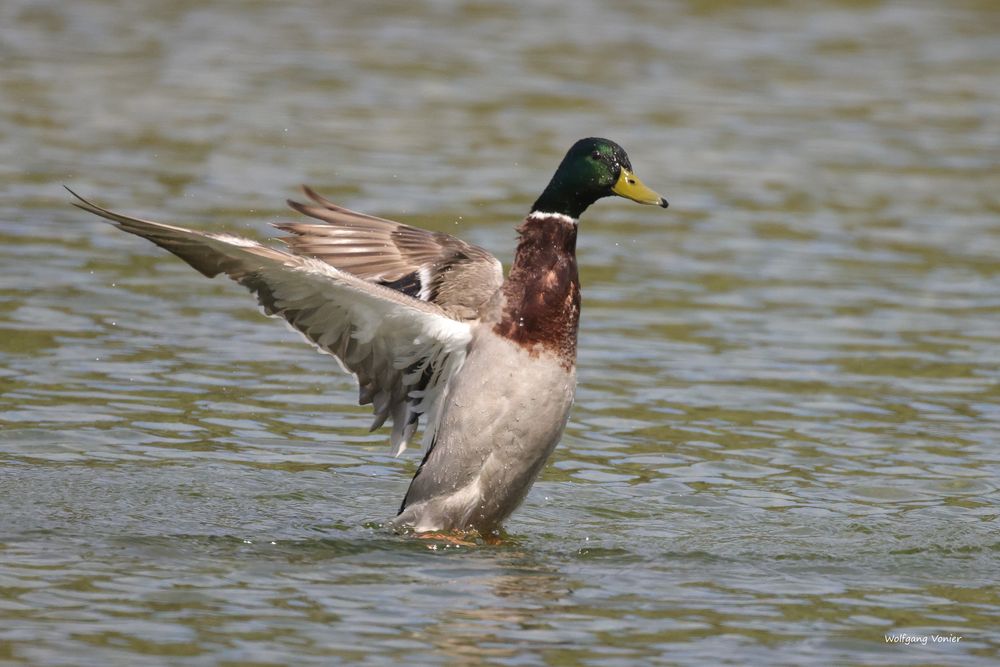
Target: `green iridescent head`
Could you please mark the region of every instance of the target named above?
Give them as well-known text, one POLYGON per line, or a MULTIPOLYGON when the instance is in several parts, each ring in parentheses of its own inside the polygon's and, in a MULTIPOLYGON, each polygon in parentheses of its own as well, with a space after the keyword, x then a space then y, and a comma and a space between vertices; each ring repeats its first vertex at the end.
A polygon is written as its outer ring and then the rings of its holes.
POLYGON ((577 218, 593 203, 601 198, 616 195, 644 204, 657 205, 666 208, 668 204, 664 198, 640 182, 634 174, 629 158, 623 149, 613 141, 600 138, 587 138, 577 141, 563 159, 552 179, 532 208, 532 212, 558 213, 577 218))

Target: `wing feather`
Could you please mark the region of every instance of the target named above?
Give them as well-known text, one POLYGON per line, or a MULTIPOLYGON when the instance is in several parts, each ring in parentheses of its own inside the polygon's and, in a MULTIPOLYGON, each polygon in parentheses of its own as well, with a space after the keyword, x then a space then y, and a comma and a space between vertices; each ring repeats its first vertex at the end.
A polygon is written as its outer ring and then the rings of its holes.
POLYGON ((322 261, 262 245, 252 240, 221 234, 211 234, 119 214, 89 202, 70 190, 78 207, 112 222, 119 229, 145 238, 176 255, 209 278, 223 273, 255 293, 265 314, 284 319, 318 349, 336 357, 359 381, 359 403, 372 403, 375 414, 372 431, 391 419, 393 423, 391 442, 397 455, 403 451, 416 429, 420 415, 427 414, 424 443, 431 443, 449 381, 463 365, 472 335, 471 324, 452 318, 442 307, 364 279, 322 261))
POLYGON ((447 234, 420 229, 389 220, 356 212, 330 202, 306 186, 303 191, 314 203, 306 204, 290 200, 288 204, 297 211, 320 221, 279 223, 274 226, 290 234, 281 239, 294 254, 317 259, 369 281, 383 285, 422 300, 437 304, 457 319, 475 319, 504 282, 500 261, 484 249, 447 234))

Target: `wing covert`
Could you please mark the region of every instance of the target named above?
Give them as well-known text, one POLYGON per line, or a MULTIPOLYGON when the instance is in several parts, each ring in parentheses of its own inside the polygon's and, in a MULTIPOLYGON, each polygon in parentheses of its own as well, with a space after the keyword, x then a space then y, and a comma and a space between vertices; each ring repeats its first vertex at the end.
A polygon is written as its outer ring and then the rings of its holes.
POLYGON ((317 259, 369 281, 377 283, 427 302, 437 304, 457 319, 476 319, 481 309, 503 284, 501 263, 486 250, 445 233, 429 231, 346 209, 324 198, 308 187, 303 187, 304 192, 314 203, 305 204, 289 200, 289 205, 297 211, 320 221, 279 223, 276 227, 291 234, 281 239, 293 253, 317 259))

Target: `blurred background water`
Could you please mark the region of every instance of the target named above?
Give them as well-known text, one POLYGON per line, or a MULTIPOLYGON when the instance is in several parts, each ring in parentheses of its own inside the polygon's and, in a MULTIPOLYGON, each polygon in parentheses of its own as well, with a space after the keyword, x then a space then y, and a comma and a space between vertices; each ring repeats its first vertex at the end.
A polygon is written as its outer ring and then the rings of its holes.
POLYGON ((457 0, 323 3, 4 0, 0 5, 0 592, 0 665, 424 664, 995 664, 1000 648, 1000 389, 1000 10, 995 2, 541 2, 519 5, 457 0), (303 181, 349 207, 462 236, 510 261, 516 226, 574 139, 607 135, 627 148, 639 175, 672 202, 666 212, 608 199, 585 214, 579 246, 584 298, 578 400, 563 442, 498 547, 461 548, 392 536, 378 526, 396 507, 421 456, 389 457, 385 432, 370 434, 351 381, 280 325, 262 318, 238 285, 201 278, 180 261, 69 206, 63 182, 106 205, 154 219, 265 238, 303 181), (959 636, 958 642, 899 645, 885 638, 959 636))

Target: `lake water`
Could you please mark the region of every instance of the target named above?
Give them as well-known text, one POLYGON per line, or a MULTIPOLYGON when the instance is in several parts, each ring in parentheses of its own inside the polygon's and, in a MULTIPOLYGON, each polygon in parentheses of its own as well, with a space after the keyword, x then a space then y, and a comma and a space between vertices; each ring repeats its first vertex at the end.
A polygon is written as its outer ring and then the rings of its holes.
POLYGON ((525 7, 469 1, 310 3, 5 0, 0 6, 0 565, 0 665, 504 664, 511 665, 760 664, 993 665, 1000 656, 1000 14, 996 2, 538 2, 525 7), (606 199, 584 215, 579 246, 584 298, 577 401, 565 438, 498 546, 465 547, 394 536, 379 526, 395 510, 421 455, 389 456, 386 432, 371 433, 351 380, 278 323, 260 317, 250 296, 226 280, 207 281, 175 258, 70 206, 62 183, 122 212, 264 239, 272 222, 295 218, 282 204, 306 182, 349 207, 460 235, 510 261, 516 226, 574 139, 608 136, 626 147, 640 177, 672 202, 667 211, 606 199))

